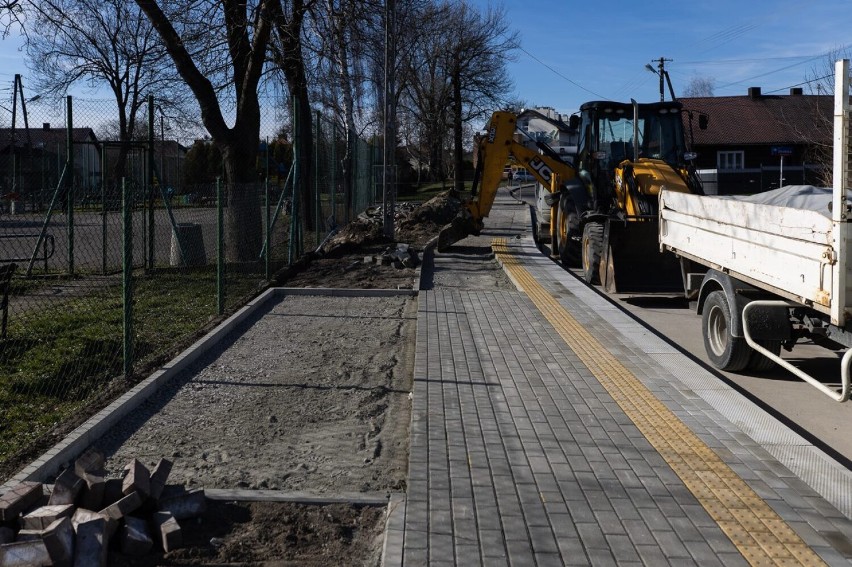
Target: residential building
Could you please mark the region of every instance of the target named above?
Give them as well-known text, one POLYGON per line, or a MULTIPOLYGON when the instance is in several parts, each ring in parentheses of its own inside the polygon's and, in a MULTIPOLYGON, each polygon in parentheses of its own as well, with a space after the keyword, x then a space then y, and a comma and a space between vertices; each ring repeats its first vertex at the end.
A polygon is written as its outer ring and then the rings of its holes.
POLYGON ((762 94, 760 87, 750 87, 746 95, 736 96, 680 98, 684 108, 684 122, 688 145, 698 154, 696 164, 708 194, 750 194, 768 190, 785 185, 825 185, 826 166, 831 164, 833 97, 829 95, 805 95, 800 88, 791 88, 788 94, 762 94), (706 119, 706 129, 700 126, 706 119))

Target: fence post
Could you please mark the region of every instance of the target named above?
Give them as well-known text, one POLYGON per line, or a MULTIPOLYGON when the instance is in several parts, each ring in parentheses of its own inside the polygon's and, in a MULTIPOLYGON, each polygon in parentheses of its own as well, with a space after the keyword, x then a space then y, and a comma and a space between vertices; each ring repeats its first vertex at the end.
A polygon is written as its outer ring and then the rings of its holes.
POLYGON ((101 147, 101 232, 102 274, 106 275, 107 271, 107 218, 106 195, 106 178, 105 174, 106 168, 106 157, 105 146, 103 143, 101 147))
POLYGON ((75 272, 74 251, 74 183, 75 179, 74 172, 73 124, 73 113, 72 96, 66 96, 66 112, 67 116, 66 123, 67 127, 66 140, 67 164, 66 193, 66 197, 68 236, 68 265, 69 275, 73 276, 75 272))
POLYGON ((270 160, 269 139, 267 136, 265 146, 266 150, 265 157, 265 178, 264 182, 265 202, 265 228, 266 232, 265 237, 264 255, 265 267, 265 278, 268 282, 271 278, 270 256, 271 252, 271 208, 269 182, 269 164, 270 160))
POLYGON ((336 173, 337 169, 336 150, 337 143, 336 136, 336 124, 333 120, 331 124, 332 131, 330 137, 331 148, 330 173, 330 201, 333 221, 333 225, 337 225, 336 194, 337 189, 336 182, 336 173))
POLYGON ((122 216, 123 242, 122 265, 123 307, 123 366, 125 379, 130 379, 132 375, 133 359, 134 355, 133 348, 133 309, 132 305, 133 295, 132 285, 133 251, 132 202, 131 191, 126 182, 126 178, 122 178, 122 216))
POLYGON ((317 110, 315 119, 314 162, 315 215, 316 241, 314 248, 318 247, 321 240, 320 236, 322 227, 321 201, 320 196, 321 189, 320 182, 320 157, 321 135, 321 126, 320 122, 321 118, 319 110, 317 110))
POLYGON ((217 293, 217 315, 221 316, 224 312, 225 289, 224 274, 225 276, 224 253, 224 206, 223 193, 221 179, 217 177, 216 184, 217 220, 217 275, 216 279, 217 293))
POLYGON ((148 121, 147 160, 148 220, 148 246, 147 263, 148 269, 153 270, 155 257, 155 246, 154 207, 155 203, 154 180, 154 98, 152 94, 148 95, 148 121))
POLYGON ((300 246, 300 212, 301 208, 300 201, 300 195, 301 183, 299 161, 299 149, 301 145, 300 136, 298 104, 297 98, 293 96, 293 103, 294 107, 293 116, 293 129, 294 133, 293 140, 293 179, 291 205, 290 236, 288 255, 288 263, 291 264, 300 256, 301 247, 300 246))

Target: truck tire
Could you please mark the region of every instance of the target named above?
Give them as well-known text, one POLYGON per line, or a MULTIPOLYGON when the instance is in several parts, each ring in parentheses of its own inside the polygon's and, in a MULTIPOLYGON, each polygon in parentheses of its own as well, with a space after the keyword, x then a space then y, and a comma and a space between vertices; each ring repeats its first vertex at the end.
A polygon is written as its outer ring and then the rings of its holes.
MULTIPOLYGON (((775 361, 768 358, 753 349, 752 348, 746 369, 755 372, 764 372, 773 369, 776 365, 775 361)), ((782 340, 761 340, 756 342, 771 352, 776 355, 780 354, 782 344, 782 340)))
POLYGON ((581 266, 581 245, 579 241, 580 231, 580 224, 578 215, 573 200, 568 192, 564 192, 560 199, 559 206, 557 230, 558 251, 560 262, 566 267, 576 268, 581 266))
POLYGON ((744 338, 731 336, 731 311, 724 292, 718 290, 710 293, 705 300, 702 316, 702 331, 706 353, 712 364, 718 369, 733 372, 743 370, 748 364, 753 350, 749 347, 744 338))
POLYGON ((604 227, 601 223, 595 222, 590 222, 584 226, 582 241, 582 265, 584 280, 591 285, 596 285, 600 284, 600 266, 603 249, 603 241, 604 227))

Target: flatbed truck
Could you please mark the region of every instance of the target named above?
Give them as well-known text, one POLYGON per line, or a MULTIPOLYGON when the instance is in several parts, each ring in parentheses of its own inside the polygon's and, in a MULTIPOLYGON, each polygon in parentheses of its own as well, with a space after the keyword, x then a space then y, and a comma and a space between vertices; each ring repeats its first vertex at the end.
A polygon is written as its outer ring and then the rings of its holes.
POLYGON ((702 332, 708 357, 717 368, 730 371, 763 370, 778 364, 839 402, 850 398, 850 362, 852 358, 852 224, 848 198, 850 170, 850 93, 849 60, 837 61, 835 75, 833 186, 821 210, 763 204, 747 200, 664 190, 659 191, 659 248, 680 257, 685 294, 694 301, 702 318, 702 332), (780 356, 781 347, 788 350, 804 339, 842 355, 839 384, 832 378, 810 376, 780 356))

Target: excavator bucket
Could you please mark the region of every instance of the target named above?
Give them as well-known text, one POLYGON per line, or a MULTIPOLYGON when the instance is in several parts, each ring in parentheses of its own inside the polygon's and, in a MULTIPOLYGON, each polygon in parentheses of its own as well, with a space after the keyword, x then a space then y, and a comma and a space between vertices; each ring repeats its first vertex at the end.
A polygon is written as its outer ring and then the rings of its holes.
POLYGON ((479 233, 481 227, 467 211, 463 210, 461 214, 456 217, 439 232, 437 243, 437 251, 443 252, 455 243, 470 235, 479 233))
POLYGON ((610 222, 608 228, 608 246, 604 245, 604 253, 601 259, 600 274, 601 284, 608 293, 643 292, 682 292, 684 288, 679 259, 673 254, 659 252, 658 235, 659 223, 654 220, 644 221, 610 222))

